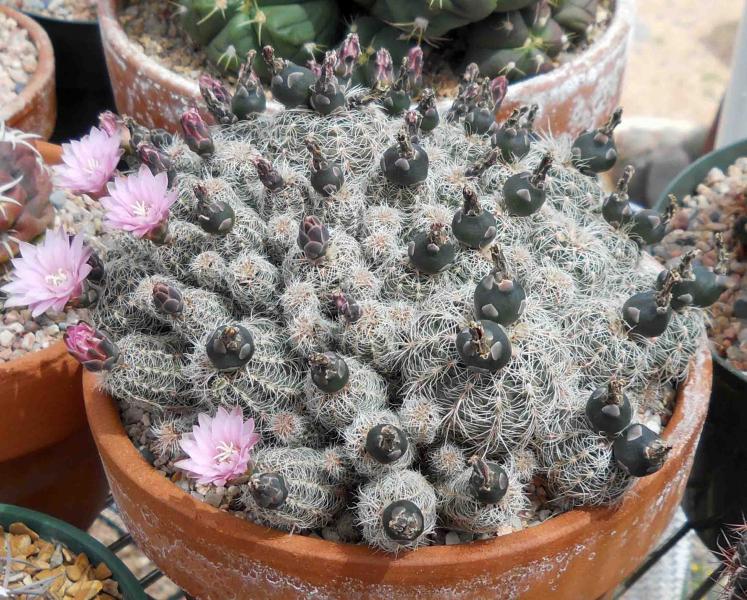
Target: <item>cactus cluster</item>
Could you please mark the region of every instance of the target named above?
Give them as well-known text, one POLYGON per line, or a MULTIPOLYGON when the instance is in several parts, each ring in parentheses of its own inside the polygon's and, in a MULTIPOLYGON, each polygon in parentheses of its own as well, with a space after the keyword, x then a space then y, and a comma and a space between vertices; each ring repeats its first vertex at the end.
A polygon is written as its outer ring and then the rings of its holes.
POLYGON ((0 121, 0 273, 4 270, 5 264, 17 254, 19 242, 30 242, 42 234, 51 224, 54 218, 54 211, 49 199, 52 188, 52 179, 38 152, 30 142, 32 137, 6 128, 4 123, 0 121))
MULTIPOLYGON (((178 17, 183 29, 196 44, 203 48, 211 62, 224 72, 236 73, 250 49, 257 52, 266 44, 273 45, 280 57, 314 69, 325 50, 337 46, 343 33, 354 33, 358 37, 354 60, 362 67, 356 75, 356 83, 373 84, 381 73, 379 52, 386 50, 396 68, 413 52, 420 55, 449 46, 448 56, 441 57, 455 65, 476 62, 485 74, 492 76, 505 75, 511 80, 534 76, 553 69, 561 52, 586 42, 588 33, 597 22, 600 0, 358 0, 354 3, 332 0, 179 0, 178 17), (340 16, 348 17, 347 32, 339 31, 340 16)), ((270 75, 259 60, 254 66, 264 78, 270 75)), ((338 65, 338 77, 346 66, 338 65)))
MULTIPOLYGON (((260 83, 249 67, 232 93, 216 79, 203 79, 203 94, 218 125, 206 128, 195 111, 183 117, 183 134, 157 144, 160 135, 129 126, 143 141, 127 157, 140 178, 152 170, 178 194, 168 219, 152 219, 155 235, 115 233, 92 316, 98 328, 87 351, 104 387, 124 408, 136 406, 151 413, 157 447, 175 461, 181 455, 175 440, 201 414, 240 407, 262 438, 233 506, 257 522, 288 531, 333 527, 341 538, 394 552, 430 544, 437 526, 488 536, 517 527, 532 505, 524 486, 541 481, 558 507, 614 503, 636 478, 660 469, 669 449, 659 435, 639 421, 647 410, 643 398, 683 378, 703 331, 703 312, 690 304, 673 311, 670 303, 681 276, 670 273, 657 289, 657 272, 626 227, 617 230, 604 220, 605 196, 593 174, 606 166, 595 149, 598 140, 609 159, 613 125, 589 132, 575 146, 537 135, 530 129, 535 107, 521 108, 502 126, 486 121, 505 91, 505 79, 487 80, 473 64, 451 111, 441 116, 430 103, 431 89, 411 97, 401 113, 391 110, 392 92, 407 90, 406 77, 367 90, 347 86, 335 68, 340 57, 332 50, 316 75, 263 48, 274 94, 289 107, 275 115, 245 109, 260 83), (146 160, 142 144, 150 144, 158 159, 146 160)), ((140 223, 148 211, 133 201, 132 218, 140 223)), ((221 447, 217 461, 229 456, 232 447, 221 447)))

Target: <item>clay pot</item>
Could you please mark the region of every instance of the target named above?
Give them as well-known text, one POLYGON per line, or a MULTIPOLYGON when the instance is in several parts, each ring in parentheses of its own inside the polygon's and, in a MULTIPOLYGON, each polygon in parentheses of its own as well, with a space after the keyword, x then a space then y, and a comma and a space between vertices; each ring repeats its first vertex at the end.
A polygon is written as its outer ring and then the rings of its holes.
MULTIPOLYGON (((18 505, 50 514, 84 529, 90 525, 104 506, 107 493, 106 481, 87 424, 82 399, 80 365, 67 354, 64 343, 60 341, 47 348, 0 365, 0 493, 0 502, 18 505)), ((47 163, 59 162, 61 147, 40 142, 38 146, 47 163)))
POLYGON ((663 435, 674 448, 661 471, 638 482, 617 507, 573 510, 531 528, 497 538, 463 545, 426 547, 395 558, 362 545, 346 545, 262 527, 202 503, 177 487, 147 464, 125 434, 115 402, 97 389, 97 377, 85 372, 83 381, 86 410, 120 513, 140 548, 172 579, 194 597, 203 599, 377 598, 450 598, 594 599, 611 590, 636 568, 660 537, 682 497, 696 445, 706 413, 711 381, 711 358, 705 346, 698 352, 686 383, 681 386, 673 415, 663 435))
MULTIPOLYGON (((503 120, 516 106, 536 102, 541 108, 536 123, 538 128, 559 135, 565 133, 575 136, 593 126, 601 124, 617 106, 620 98, 629 40, 635 15, 634 0, 616 0, 615 14, 606 32, 584 52, 552 72, 511 85, 498 118, 503 120)), ((120 113, 127 114, 148 127, 162 127, 172 131, 179 130, 179 117, 188 108, 201 100, 197 83, 163 67, 143 53, 127 36, 117 19, 118 0, 99 0, 98 9, 103 43, 116 104, 120 113)))
POLYGON ((44 29, 31 18, 8 7, 0 5, 0 12, 9 16, 27 31, 39 54, 37 68, 26 86, 17 97, 6 106, 0 107, 0 121, 4 120, 10 127, 30 133, 35 133, 44 139, 48 139, 54 130, 57 108, 55 90, 55 58, 50 40, 44 29))

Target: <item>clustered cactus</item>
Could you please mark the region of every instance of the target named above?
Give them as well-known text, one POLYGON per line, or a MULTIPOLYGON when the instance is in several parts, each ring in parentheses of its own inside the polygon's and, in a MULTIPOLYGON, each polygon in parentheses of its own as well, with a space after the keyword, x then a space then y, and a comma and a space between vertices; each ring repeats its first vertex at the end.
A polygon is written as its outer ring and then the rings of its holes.
MULTIPOLYGON (((195 43, 204 49, 211 62, 224 72, 237 73, 249 51, 258 52, 264 45, 271 44, 282 58, 316 69, 324 50, 335 46, 340 40, 339 24, 343 15, 351 19, 347 32, 356 36, 354 45, 348 40, 339 47, 344 59, 336 66, 336 76, 343 77, 351 64, 358 63, 362 67, 355 76, 355 81, 372 85, 382 74, 384 60, 381 55, 382 48, 396 71, 403 59, 408 59, 411 72, 420 70, 414 63, 423 60, 423 49, 438 48, 448 42, 451 53, 458 57, 457 62, 474 62, 489 76, 506 75, 511 81, 553 70, 559 54, 573 45, 584 44, 597 17, 600 0, 355 0, 358 6, 332 0, 179 0, 178 15, 182 28, 195 43)), ((266 68, 260 60, 254 65, 263 77, 269 76, 266 68)), ((419 88, 418 76, 411 76, 410 84, 419 88)))
MULTIPOLYGON (((331 50, 317 76, 263 48, 274 95, 289 108, 274 115, 244 109, 258 84, 250 66, 232 94, 219 80, 203 79, 205 101, 219 125, 206 128, 195 110, 185 115, 182 133, 155 147, 159 135, 126 122, 141 144, 127 154, 134 173, 110 186, 119 219, 131 192, 129 231, 114 234, 92 315, 97 328, 74 345, 84 364, 102 375, 101 384, 124 408, 136 406, 153 414, 155 446, 175 460, 181 456, 176 439, 199 419, 239 406, 261 437, 247 473, 235 479, 242 492, 235 506, 257 522, 288 531, 333 527, 343 539, 394 552, 430 544, 437 525, 489 536, 513 527, 531 508, 525 485, 542 479, 554 503, 561 507, 614 503, 635 479, 660 469, 670 448, 658 434, 638 421, 645 412, 643 393, 659 397, 665 385, 682 380, 703 332, 703 313, 690 303, 673 309, 670 303, 683 275, 670 271, 657 286, 657 272, 625 226, 617 230, 603 219, 609 204, 593 174, 608 166, 616 116, 572 145, 533 133, 531 123, 536 107, 523 107, 500 127, 491 118, 506 81, 485 79, 472 64, 450 114, 438 116, 426 89, 397 115, 388 102, 407 78, 365 90, 348 86, 337 74, 338 56, 331 50), (154 200, 145 191, 167 183, 176 200, 154 200), (151 143, 161 159, 146 160, 142 144, 151 143)), ((237 457, 240 446, 223 440, 214 459, 222 464, 237 457)))
POLYGON ((17 253, 20 242, 30 242, 42 234, 51 224, 54 218, 54 211, 49 199, 52 188, 52 179, 48 170, 44 165, 40 155, 30 142, 32 137, 6 128, 4 123, 0 122, 0 274, 6 265, 17 253))

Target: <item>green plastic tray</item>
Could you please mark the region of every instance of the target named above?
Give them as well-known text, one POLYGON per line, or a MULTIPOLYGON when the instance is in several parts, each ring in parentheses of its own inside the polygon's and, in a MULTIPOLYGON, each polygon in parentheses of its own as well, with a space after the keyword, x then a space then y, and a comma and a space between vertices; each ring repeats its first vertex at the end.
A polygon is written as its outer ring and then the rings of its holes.
POLYGON ((102 544, 81 530, 53 517, 31 510, 11 505, 0 503, 0 525, 7 529, 10 524, 16 522, 22 522, 41 536, 44 540, 54 540, 65 544, 74 553, 85 553, 93 564, 105 563, 112 573, 112 577, 119 585, 119 589, 125 600, 147 600, 147 596, 136 578, 122 562, 102 544))

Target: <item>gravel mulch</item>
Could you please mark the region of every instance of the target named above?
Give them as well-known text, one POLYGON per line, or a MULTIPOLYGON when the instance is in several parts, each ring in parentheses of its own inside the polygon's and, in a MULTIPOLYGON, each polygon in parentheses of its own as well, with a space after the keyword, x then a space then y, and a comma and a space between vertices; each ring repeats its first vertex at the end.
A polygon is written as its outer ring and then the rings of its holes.
POLYGON ((96 0, 0 0, 0 3, 28 13, 64 20, 85 21, 94 21, 97 19, 96 0))
POLYGON ((713 306, 709 334, 714 348, 732 367, 747 374, 747 276, 747 248, 735 239, 735 226, 739 218, 747 215, 747 157, 739 159, 724 172, 715 168, 711 170, 694 195, 686 197, 682 202, 684 207, 676 213, 672 222, 672 231, 654 251, 656 257, 669 266, 676 264, 680 255, 689 249, 696 248, 702 251, 701 263, 712 268, 717 260, 714 236, 715 232, 722 232, 726 248, 731 252, 727 271, 729 288, 713 306))
POLYGON ((13 19, 4 14, 0 14, 0 120, 7 118, 4 107, 9 105, 21 92, 29 82, 38 65, 38 50, 31 40, 27 31, 23 28, 13 19))

